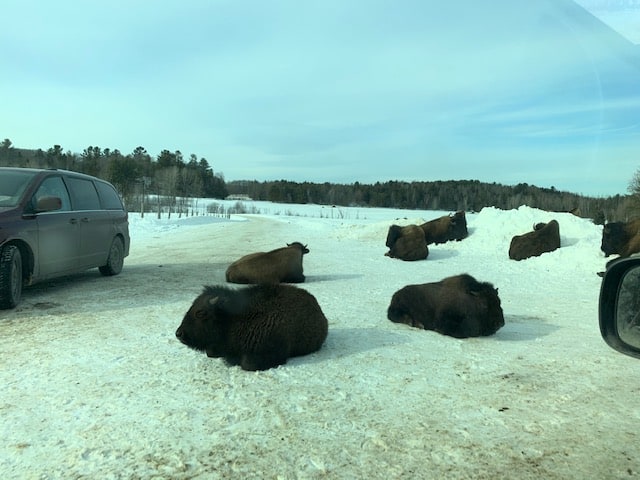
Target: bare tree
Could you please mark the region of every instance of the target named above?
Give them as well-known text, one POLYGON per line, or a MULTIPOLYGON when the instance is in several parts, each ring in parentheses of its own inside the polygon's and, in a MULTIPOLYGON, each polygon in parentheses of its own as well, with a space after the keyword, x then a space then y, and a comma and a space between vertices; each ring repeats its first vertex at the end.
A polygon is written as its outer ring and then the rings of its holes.
POLYGON ((640 217, 640 167, 634 174, 629 184, 627 189, 630 194, 628 206, 628 214, 632 217, 640 217))

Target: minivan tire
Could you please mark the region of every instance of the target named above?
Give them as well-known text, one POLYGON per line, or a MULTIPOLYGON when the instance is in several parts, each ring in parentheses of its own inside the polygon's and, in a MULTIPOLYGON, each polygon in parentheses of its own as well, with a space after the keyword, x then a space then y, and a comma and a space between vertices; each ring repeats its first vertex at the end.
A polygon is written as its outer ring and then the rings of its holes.
POLYGON ((105 276, 111 276, 119 274, 123 268, 124 258, 124 245, 122 239, 119 237, 115 237, 111 245, 107 262, 104 266, 99 267, 100 273, 105 276))
POLYGON ((23 283, 22 272, 22 260, 19 248, 15 245, 7 245, 0 251, 0 309, 10 309, 15 307, 19 304, 21 297, 23 283))

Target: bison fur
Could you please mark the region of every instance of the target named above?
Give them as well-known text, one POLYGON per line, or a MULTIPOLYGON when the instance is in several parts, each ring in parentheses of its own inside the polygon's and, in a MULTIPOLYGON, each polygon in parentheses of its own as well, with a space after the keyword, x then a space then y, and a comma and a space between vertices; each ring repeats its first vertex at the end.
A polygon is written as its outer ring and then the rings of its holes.
POLYGON ((246 255, 232 263, 226 271, 226 281, 231 283, 246 284, 304 283, 305 279, 302 262, 303 255, 310 252, 307 247, 299 242, 294 242, 284 247, 267 252, 259 252, 246 255))
POLYGON ((534 225, 533 230, 522 235, 517 235, 512 238, 509 249, 509 258, 517 261, 540 255, 544 253, 553 251, 561 247, 559 228, 559 224, 556 220, 552 220, 547 223, 539 223, 534 225))
POLYGON ((386 242, 386 246, 389 247, 389 251, 384 254, 392 258, 396 258, 407 261, 413 261, 426 259, 428 255, 428 249, 422 229, 417 225, 409 225, 405 226, 391 225, 389 228, 386 242))
POLYGON ((603 229, 602 238, 601 249, 607 257, 613 254, 618 254, 622 257, 627 257, 635 253, 640 252, 640 219, 636 219, 628 222, 610 222, 604 225, 603 229))
POLYGON ((291 285, 263 285, 250 286, 235 290, 222 286, 206 286, 188 310, 176 332, 176 336, 182 343, 195 350, 205 352, 210 357, 224 358, 229 363, 251 371, 269 369, 286 363, 288 358, 312 353, 320 349, 328 334, 328 323, 315 297, 306 291, 291 285))
POLYGON ((464 274, 443 279, 439 282, 412 285, 408 285, 394 293, 386 316, 393 322, 406 324, 417 328, 435 331, 439 333, 457 338, 488 336, 498 331, 504 324, 504 318, 498 291, 490 282, 478 282, 472 275, 464 274))
POLYGON ((452 214, 443 216, 429 221, 421 225, 427 245, 434 244, 439 244, 454 240, 458 241, 462 240, 468 236, 468 232, 465 211, 459 211, 452 214))

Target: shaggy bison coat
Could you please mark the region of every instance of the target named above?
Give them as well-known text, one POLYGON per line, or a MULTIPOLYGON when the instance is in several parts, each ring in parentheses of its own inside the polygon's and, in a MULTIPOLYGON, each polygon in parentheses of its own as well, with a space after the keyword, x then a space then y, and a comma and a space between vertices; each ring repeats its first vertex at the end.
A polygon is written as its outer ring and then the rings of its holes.
POLYGON ((393 225, 389 227, 386 241, 386 245, 390 250, 384 255, 394 258, 398 258, 407 261, 421 260, 428 258, 428 245, 443 243, 453 240, 459 241, 467 237, 468 233, 465 212, 459 211, 454 214, 443 216, 420 225, 411 225, 403 226, 393 225))
POLYGON ((468 232, 465 211, 458 211, 456 213, 440 217, 425 223, 421 225, 427 245, 445 243, 453 240, 460 241, 468 236, 468 232))
POLYGON ((515 260, 523 260, 535 256, 539 256, 544 253, 553 251, 560 248, 560 241, 559 224, 555 219, 549 222, 536 224, 533 231, 513 237, 510 244, 509 253, 509 258, 515 260))
POLYGON ((432 330, 445 335, 461 338, 492 335, 504 325, 504 316, 497 290, 490 283, 478 281, 468 273, 443 279, 439 282, 411 285, 406 286, 394 293, 387 314, 389 320, 398 323, 402 323, 422 329, 432 330))
POLYGON ((386 243, 389 250, 385 255, 392 258, 396 258, 407 261, 413 261, 426 259, 428 255, 428 249, 422 229, 416 225, 411 225, 403 226, 393 225, 389 227, 386 243))
POLYGON ((640 219, 636 219, 628 222, 612 222, 605 224, 603 228, 601 248, 606 257, 613 254, 618 254, 622 257, 626 257, 636 253, 640 252, 640 219))
POLYGON ((233 364, 239 364, 243 370, 264 370, 286 363, 288 358, 312 353, 320 349, 328 334, 328 322, 314 296, 302 289, 289 285, 253 285, 242 289, 235 290, 222 286, 206 286, 188 310, 176 332, 176 336, 182 343, 195 350, 205 352, 210 357, 221 357, 233 364))
POLYGON ((267 252, 261 252, 245 255, 231 264, 226 271, 226 281, 231 283, 246 284, 304 283, 305 279, 303 272, 302 258, 304 254, 309 253, 307 247, 299 242, 294 242, 284 247, 267 252))

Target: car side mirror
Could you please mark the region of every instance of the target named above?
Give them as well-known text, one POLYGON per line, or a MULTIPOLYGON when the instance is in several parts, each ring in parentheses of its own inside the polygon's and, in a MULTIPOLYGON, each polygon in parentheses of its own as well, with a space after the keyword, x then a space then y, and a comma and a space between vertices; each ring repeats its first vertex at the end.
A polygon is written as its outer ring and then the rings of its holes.
POLYGON ((604 275, 601 286, 599 304, 599 320, 601 335, 608 345, 620 352, 640 359, 640 257, 622 259, 611 263, 604 275))
POLYGON ((62 202, 60 198, 55 196, 43 196, 38 199, 36 203, 36 212, 46 212, 58 210, 62 208, 62 202))

